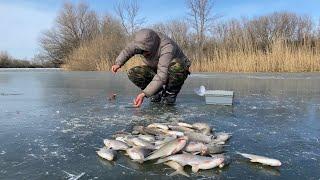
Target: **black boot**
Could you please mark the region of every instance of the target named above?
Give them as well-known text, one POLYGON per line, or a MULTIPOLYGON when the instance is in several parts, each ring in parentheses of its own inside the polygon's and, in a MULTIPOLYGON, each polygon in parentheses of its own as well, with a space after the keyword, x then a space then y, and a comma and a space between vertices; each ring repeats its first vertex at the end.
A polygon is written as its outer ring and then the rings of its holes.
POLYGON ((166 90, 163 96, 163 103, 167 105, 174 105, 176 101, 177 93, 174 93, 167 91, 166 90))
POLYGON ((154 95, 150 96, 150 102, 156 102, 156 103, 160 102, 162 97, 162 93, 160 92, 154 95))
POLYGON ((161 89, 156 92, 158 93, 153 94, 155 95, 150 96, 150 102, 154 102, 157 103, 161 101, 163 93, 163 88, 161 88, 161 89))

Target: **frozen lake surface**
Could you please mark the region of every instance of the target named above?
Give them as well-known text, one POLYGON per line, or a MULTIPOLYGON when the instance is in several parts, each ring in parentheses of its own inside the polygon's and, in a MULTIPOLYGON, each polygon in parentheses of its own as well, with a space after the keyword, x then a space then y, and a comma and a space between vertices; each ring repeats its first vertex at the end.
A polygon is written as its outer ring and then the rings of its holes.
POLYGON ((194 74, 188 78, 178 99, 176 106, 169 107, 158 104, 151 104, 146 100, 141 109, 125 108, 133 99, 139 91, 128 79, 125 74, 114 75, 103 72, 65 72, 57 70, 32 70, 28 71, 8 70, 0 70, 0 179, 67 179, 73 175, 85 173, 80 179, 143 179, 183 179, 183 176, 167 176, 174 171, 163 165, 155 165, 151 162, 143 164, 134 163, 121 153, 115 162, 108 162, 100 159, 95 152, 98 148, 103 146, 103 138, 109 138, 115 131, 124 130, 131 130, 132 126, 154 122, 162 122, 179 120, 189 122, 207 122, 219 131, 231 132, 233 136, 226 149, 232 160, 230 165, 222 169, 215 169, 191 173, 191 168, 185 168, 192 178, 197 179, 312 179, 319 180, 320 176, 320 73, 286 74, 272 74, 260 73, 250 74, 204 73, 194 74), (194 94, 193 89, 203 84, 209 89, 234 90, 235 96, 233 107, 223 106, 205 105, 203 98, 194 94), (252 163, 235 154, 236 151, 263 155, 281 160, 283 164, 280 168, 272 168, 252 163), (107 98, 112 93, 118 93, 116 101, 109 102, 107 98))

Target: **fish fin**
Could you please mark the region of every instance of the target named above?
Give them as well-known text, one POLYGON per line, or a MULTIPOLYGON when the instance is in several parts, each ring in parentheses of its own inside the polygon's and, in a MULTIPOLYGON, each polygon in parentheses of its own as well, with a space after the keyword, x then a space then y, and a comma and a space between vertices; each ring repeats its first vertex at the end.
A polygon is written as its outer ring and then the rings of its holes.
POLYGON ((157 162, 153 163, 155 164, 158 164, 163 163, 169 161, 165 158, 161 159, 158 159, 157 162))
POLYGON ((181 152, 184 154, 190 154, 188 152, 184 151, 181 152))
POLYGON ((174 172, 169 175, 170 176, 171 176, 180 175, 178 174, 188 177, 190 177, 185 171, 181 170, 180 171, 178 170, 174 172))
POLYGON ((197 155, 201 153, 199 152, 196 152, 192 153, 192 155, 197 155))
POLYGON ((143 160, 139 159, 141 160, 132 160, 133 162, 137 162, 141 164, 145 161, 143 160))
POLYGON ((226 165, 223 163, 222 163, 217 167, 222 168, 226 165))
POLYGON ((221 142, 216 142, 217 145, 224 145, 226 143, 223 141, 219 141, 221 142))
POLYGON ((192 168, 192 172, 198 172, 199 170, 199 166, 197 165, 193 165, 192 168))
POLYGON ((208 154, 212 157, 215 157, 217 155, 215 154, 208 154))

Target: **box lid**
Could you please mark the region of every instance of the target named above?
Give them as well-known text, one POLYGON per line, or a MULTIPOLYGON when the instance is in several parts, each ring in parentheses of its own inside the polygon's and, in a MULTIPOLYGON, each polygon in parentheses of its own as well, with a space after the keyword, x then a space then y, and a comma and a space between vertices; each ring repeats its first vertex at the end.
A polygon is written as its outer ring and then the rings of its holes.
POLYGON ((233 96, 233 91, 218 90, 206 90, 205 95, 206 96, 233 96))

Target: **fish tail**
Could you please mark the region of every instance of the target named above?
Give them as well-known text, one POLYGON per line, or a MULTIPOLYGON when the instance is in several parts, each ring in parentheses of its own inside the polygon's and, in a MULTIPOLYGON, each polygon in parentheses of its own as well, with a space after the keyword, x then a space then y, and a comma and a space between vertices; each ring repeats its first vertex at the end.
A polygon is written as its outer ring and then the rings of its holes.
POLYGON ((146 149, 155 150, 156 150, 156 146, 145 146, 146 149))
POLYGON ((178 170, 174 172, 169 175, 170 176, 172 176, 179 175, 179 174, 187 177, 191 177, 183 170, 178 170))
POLYGON ((241 155, 241 156, 245 156, 245 153, 242 153, 238 151, 237 151, 234 153, 241 155))
POLYGON ((199 166, 197 165, 193 165, 192 168, 192 172, 198 172, 199 170, 199 166))
POLYGON ((249 155, 250 154, 243 153, 236 151, 236 154, 238 154, 246 158, 252 159, 251 158, 249 155))
POLYGON ((145 158, 144 157, 144 161, 146 161, 155 159, 152 155, 151 153, 151 155, 145 158))

